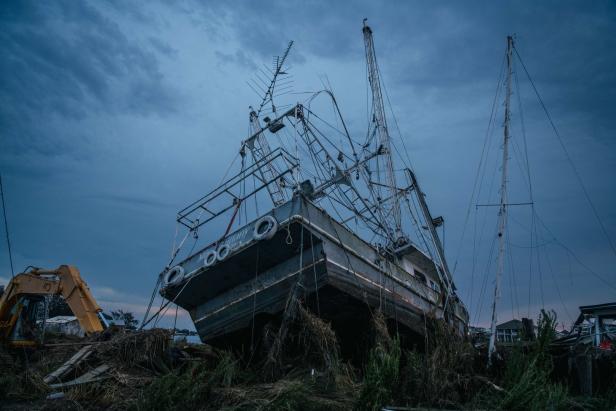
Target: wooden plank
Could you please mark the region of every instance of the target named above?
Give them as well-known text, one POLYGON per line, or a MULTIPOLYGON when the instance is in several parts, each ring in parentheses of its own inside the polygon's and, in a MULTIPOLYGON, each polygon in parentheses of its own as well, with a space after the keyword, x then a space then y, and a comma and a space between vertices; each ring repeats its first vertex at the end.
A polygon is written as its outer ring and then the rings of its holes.
POLYGON ((44 382, 48 384, 53 381, 59 381, 62 377, 75 368, 75 366, 87 358, 88 358, 92 351, 92 345, 88 345, 83 347, 61 366, 57 369, 48 375, 44 378, 44 382))
POLYGON ((54 384, 48 385, 53 389, 63 388, 72 386, 77 385, 99 381, 108 378, 102 375, 109 370, 111 366, 104 364, 92 370, 87 372, 81 376, 73 380, 69 381, 65 383, 54 384))

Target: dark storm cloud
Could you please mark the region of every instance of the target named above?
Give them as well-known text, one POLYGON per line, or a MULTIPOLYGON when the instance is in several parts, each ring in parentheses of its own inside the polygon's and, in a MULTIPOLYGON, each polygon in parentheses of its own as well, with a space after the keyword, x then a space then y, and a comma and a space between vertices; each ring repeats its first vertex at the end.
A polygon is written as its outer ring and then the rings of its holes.
MULTIPOLYGON (((21 151, 33 146, 44 153, 50 151, 65 151, 68 147, 45 146, 45 129, 40 127, 41 119, 54 117, 70 121, 81 121, 91 112, 150 114, 162 115, 175 112, 179 103, 177 94, 167 82, 160 70, 157 59, 148 47, 141 46, 123 33, 117 23, 86 2, 59 1, 50 3, 36 2, 24 2, 4 3, 0 16, 0 39, 3 45, 0 74, 3 80, 0 86, 0 100, 3 104, 0 113, 0 120, 5 148, 21 151), (14 128, 14 124, 22 124, 21 129, 14 128)), ((170 52, 161 41, 151 41, 153 48, 170 52)))
POLYGON ((217 51, 216 50, 215 55, 219 60, 222 65, 233 63, 250 70, 257 70, 257 66, 255 62, 251 59, 241 50, 237 50, 234 54, 217 51))
MULTIPOLYGON (((580 9, 571 2, 551 2, 535 4, 531 7, 526 3, 469 2, 462 5, 457 3, 395 2, 380 3, 314 2, 308 4, 287 1, 271 4, 240 2, 241 7, 223 2, 195 2, 206 9, 209 16, 222 16, 217 25, 230 27, 235 33, 242 50, 267 58, 283 50, 288 40, 296 40, 296 51, 304 61, 304 53, 339 60, 355 59, 363 53, 363 44, 358 41, 362 16, 371 17, 369 23, 379 26, 375 38, 381 60, 386 61, 391 89, 410 85, 419 90, 449 87, 456 88, 482 81, 495 82, 499 58, 503 58, 506 34, 516 34, 525 59, 533 63, 530 68, 551 98, 563 83, 568 85, 566 92, 553 100, 553 110, 592 112, 605 116, 615 113, 610 103, 616 96, 612 77, 609 68, 616 64, 616 38, 613 34, 614 5, 608 2, 591 3, 580 9), (497 34, 499 41, 493 41, 497 34)), ((234 53, 219 53, 220 60, 228 61, 234 53)), ((525 75, 520 67, 519 76, 525 75)))
POLYGON ((95 200, 100 200, 118 203, 121 205, 126 205, 134 208, 149 207, 163 208, 167 208, 174 205, 156 198, 140 197, 128 195, 110 194, 106 195, 86 196, 84 198, 95 200))
MULTIPOLYGON (((69 261, 83 267, 96 290, 115 289, 119 299, 148 296, 157 274, 167 261, 176 210, 212 187, 227 168, 246 129, 246 109, 254 97, 246 83, 292 40, 296 41, 289 60, 297 91, 318 82, 322 75, 329 76, 352 133, 364 134, 366 89, 361 28, 364 16, 373 28, 381 72, 417 172, 434 214, 443 214, 447 222, 447 252, 453 266, 498 73, 505 49, 505 35, 516 33, 519 50, 556 121, 611 236, 616 237, 616 219, 612 178, 616 171, 614 139, 616 42, 613 2, 529 2, 312 1, 236 2, 196 1, 142 3, 113 0, 103 2, 58 0, 51 2, 3 2, 0 8, 0 165, 9 195, 7 209, 15 227, 14 246, 19 264, 55 265, 69 261)), ((536 206, 555 232, 594 269, 606 274, 613 264, 605 243, 532 93, 527 87, 518 94, 524 105, 537 195, 536 206)), ((572 284, 561 282, 563 296, 574 312, 577 302, 593 303, 596 296, 606 295, 589 273, 573 265, 572 284)), ((493 271, 472 273, 470 249, 464 248, 455 277, 464 299, 474 290, 473 311, 477 311, 481 285, 491 289, 493 271)), ((530 289, 525 270, 528 261, 517 258, 519 299, 530 289)), ((567 256, 557 249, 561 258, 552 258, 555 276, 569 271, 567 256)), ((552 288, 551 272, 545 271, 546 303, 556 304, 559 298, 552 288)), ((533 310, 539 306, 538 287, 533 288, 533 310)), ((497 158, 501 143, 495 141, 492 154, 497 158)), ((521 129, 516 121, 513 138, 519 138, 521 129)), ((522 239, 513 237, 512 244, 525 245, 522 239)), ((505 291, 503 309, 511 304, 505 291)), ((517 75, 524 82, 524 73, 518 66, 517 75)))
POLYGON ((290 40, 296 40, 296 47, 293 57, 298 62, 305 61, 303 53, 308 52, 315 55, 336 58, 342 58, 351 53, 359 53, 361 44, 357 42, 357 32, 347 30, 348 26, 340 19, 339 11, 351 7, 341 2, 313 2, 306 8, 299 2, 282 2, 266 4, 246 1, 233 5, 222 2, 203 2, 195 1, 195 7, 203 11, 204 15, 213 19, 213 24, 219 28, 230 28, 235 32, 241 48, 265 61, 271 60, 271 56, 282 52, 290 40))
POLYGON ((150 42, 155 49, 161 53, 166 55, 169 57, 173 57, 177 56, 177 50, 173 48, 168 44, 165 43, 159 39, 151 36, 149 39, 150 42))
MULTIPOLYGON (((360 40, 361 19, 366 16, 375 30, 375 38, 382 72, 397 112, 407 114, 401 116, 402 129, 412 126, 413 102, 427 102, 435 110, 428 119, 433 123, 411 142, 411 149, 434 158, 426 164, 451 164, 451 158, 458 155, 450 146, 458 147, 469 155, 468 146, 483 130, 496 83, 499 66, 503 60, 507 35, 514 35, 521 56, 558 124, 575 161, 581 161, 587 185, 609 187, 615 167, 613 159, 602 165, 589 163, 583 145, 593 141, 614 152, 612 119, 615 115, 616 84, 613 68, 616 64, 616 37, 614 33, 614 5, 608 2, 596 2, 581 7, 573 2, 524 3, 516 2, 433 3, 417 2, 359 2, 352 6, 345 2, 314 2, 304 6, 296 2, 284 2, 268 6, 244 2, 242 7, 230 6, 225 3, 206 3, 203 7, 212 14, 223 16, 222 22, 233 31, 241 49, 265 59, 283 50, 286 40, 296 40, 295 52, 300 54, 303 63, 317 56, 337 62, 361 62, 364 47, 360 40), (444 130, 436 125, 439 114, 457 129, 444 130), (435 151, 439 149, 448 154, 437 157, 435 151)), ((569 165, 555 173, 554 159, 563 155, 532 90, 528 88, 514 91, 514 105, 519 97, 527 111, 526 120, 530 138, 549 148, 551 163, 540 150, 532 153, 538 187, 551 186, 559 199, 541 198, 537 206, 567 239, 568 243, 585 253, 599 246, 607 253, 593 262, 601 267, 613 257, 587 204, 579 203, 580 211, 591 220, 576 229, 585 234, 577 238, 566 233, 571 223, 564 216, 571 213, 554 205, 566 201, 579 202, 581 198, 580 188, 569 165)), ((616 225, 616 215, 608 205, 616 200, 613 192, 595 191, 593 198, 601 204, 601 215, 612 234, 616 225)), ((465 185, 450 189, 450 197, 468 198, 469 193, 465 185)), ((548 299, 556 300, 551 277, 545 277, 548 299)), ((517 63, 515 74, 521 83, 528 83, 524 69, 517 63)), ((520 114, 515 112, 515 134, 521 139, 520 114)), ((471 168, 475 166, 458 162, 457 167, 471 168)), ((461 222, 454 222, 454 230, 461 230, 461 222)), ((425 174, 426 166, 422 158, 419 164, 425 174)), ((435 184, 429 190, 440 191, 435 184)), ((458 277, 464 284, 469 278, 458 277)), ((451 217, 453 209, 445 207, 451 217)), ((445 165, 443 171, 453 171, 445 165)), ((543 192, 538 197, 550 195, 543 192)))

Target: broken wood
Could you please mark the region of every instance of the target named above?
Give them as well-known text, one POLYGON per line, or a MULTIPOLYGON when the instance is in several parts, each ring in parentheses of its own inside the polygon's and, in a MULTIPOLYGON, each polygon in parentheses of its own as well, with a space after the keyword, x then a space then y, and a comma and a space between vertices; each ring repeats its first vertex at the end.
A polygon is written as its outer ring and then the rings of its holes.
POLYGON ((110 366, 106 364, 103 364, 92 370, 87 372, 81 376, 73 380, 63 383, 53 384, 49 384, 50 388, 55 389, 63 388, 77 385, 99 381, 109 377, 102 375, 110 369, 110 366))
POLYGON ((61 366, 57 369, 45 377, 43 378, 44 382, 48 384, 53 381, 58 381, 72 370, 81 362, 90 356, 92 352, 92 345, 87 345, 83 347, 61 366))

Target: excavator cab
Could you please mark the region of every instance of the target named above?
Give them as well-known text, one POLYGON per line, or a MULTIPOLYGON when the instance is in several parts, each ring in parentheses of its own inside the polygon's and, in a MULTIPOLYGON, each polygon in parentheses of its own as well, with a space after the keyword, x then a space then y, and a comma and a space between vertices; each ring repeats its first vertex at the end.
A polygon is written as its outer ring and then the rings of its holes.
POLYGON ((0 324, 0 333, 15 346, 30 346, 35 345, 40 338, 40 327, 37 327, 37 320, 42 313, 41 312, 44 305, 44 296, 25 296, 20 298, 12 308, 7 322, 0 324))
POLYGON ((0 296, 0 341, 6 342, 12 346, 34 346, 41 338, 46 317, 46 296, 61 295, 69 306, 86 334, 99 332, 106 328, 101 309, 96 302, 87 285, 81 277, 77 267, 63 265, 55 270, 34 269, 28 272, 18 274, 12 278, 0 296), (42 323, 42 328, 36 325, 42 323))

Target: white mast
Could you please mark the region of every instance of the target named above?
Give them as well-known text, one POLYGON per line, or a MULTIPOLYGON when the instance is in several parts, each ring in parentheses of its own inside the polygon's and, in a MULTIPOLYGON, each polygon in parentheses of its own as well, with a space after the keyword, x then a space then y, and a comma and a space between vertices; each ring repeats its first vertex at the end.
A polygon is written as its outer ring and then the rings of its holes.
POLYGON ((496 310, 497 304, 500 297, 500 283, 504 268, 504 264, 506 217, 507 195, 506 187, 507 179, 508 145, 509 140, 510 106, 512 67, 512 60, 513 38, 510 36, 507 37, 507 70, 506 91, 505 108, 504 131, 503 158, 502 163, 501 190, 500 206, 498 216, 498 232, 499 250, 497 260, 497 266, 494 293, 494 298, 492 308, 491 332, 489 344, 488 357, 488 366, 491 366, 492 356, 495 350, 496 330, 497 315, 496 310))
POLYGON ((388 201, 392 201, 391 212, 394 222, 394 241, 399 240, 402 236, 401 216, 399 196, 399 190, 397 189, 392 157, 391 152, 391 141, 388 131, 382 94, 378 67, 371 28, 366 23, 367 19, 364 19, 363 31, 369 83, 370 83, 372 94, 372 105, 374 120, 378 134, 378 140, 379 144, 383 149, 383 153, 385 158, 387 194, 388 201))

